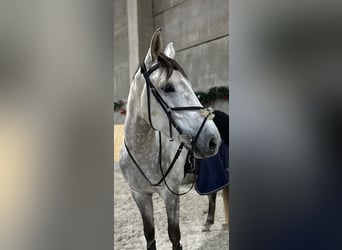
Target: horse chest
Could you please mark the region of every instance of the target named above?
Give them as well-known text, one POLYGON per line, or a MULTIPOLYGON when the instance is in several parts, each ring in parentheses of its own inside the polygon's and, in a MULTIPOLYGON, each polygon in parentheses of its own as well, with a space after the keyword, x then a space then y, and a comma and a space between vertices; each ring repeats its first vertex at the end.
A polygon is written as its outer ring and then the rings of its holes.
MULTIPOLYGON (((173 160, 173 155, 170 154, 170 149, 171 147, 171 152, 175 151, 176 153, 176 149, 168 143, 168 147, 164 145, 163 148, 166 149, 162 151, 162 159, 161 164, 162 170, 160 170, 159 157, 159 150, 140 150, 134 153, 134 157, 143 173, 144 173, 150 182, 155 183, 159 181, 163 177, 162 172, 163 170, 164 174, 173 160)), ((161 189, 165 188, 162 182, 160 187, 155 187, 150 184, 142 175, 138 168, 133 162, 131 158, 125 148, 123 148, 120 161, 120 165, 122 173, 132 189, 139 190, 143 190, 147 192, 157 192, 161 189)), ((176 184, 176 186, 180 184, 182 180, 184 171, 184 164, 186 152, 182 152, 176 163, 170 172, 166 179, 171 183, 176 184)))

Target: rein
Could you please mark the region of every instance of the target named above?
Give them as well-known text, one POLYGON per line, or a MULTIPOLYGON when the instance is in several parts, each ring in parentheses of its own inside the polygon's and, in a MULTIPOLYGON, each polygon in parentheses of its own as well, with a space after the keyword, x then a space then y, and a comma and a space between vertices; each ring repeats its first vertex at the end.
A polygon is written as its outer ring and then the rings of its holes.
POLYGON ((149 183, 152 186, 160 186, 161 182, 163 182, 169 173, 172 169, 182 150, 184 145, 184 143, 181 143, 170 165, 166 171, 164 175, 161 166, 161 160, 162 156, 161 154, 162 150, 161 143, 161 135, 159 131, 159 164, 162 174, 162 178, 156 183, 152 183, 147 177, 142 170, 139 165, 134 158, 130 152, 126 143, 125 141, 124 143, 126 148, 129 155, 140 172, 149 183))
POLYGON ((139 171, 146 180, 151 186, 160 186, 160 185, 163 181, 164 183, 170 192, 176 195, 184 195, 191 191, 194 185, 195 181, 195 178, 190 188, 186 192, 182 193, 177 193, 175 192, 171 189, 166 181, 166 178, 172 169, 178 158, 183 148, 184 144, 185 143, 181 143, 170 165, 166 171, 165 174, 162 168, 162 153, 161 138, 161 134, 159 131, 159 156, 158 158, 160 171, 162 175, 162 177, 158 182, 154 183, 152 183, 144 173, 130 152, 127 146, 126 142, 124 142, 127 151, 130 157, 139 171))
MULTIPOLYGON (((172 112, 177 111, 187 111, 200 110, 202 115, 205 117, 201 125, 194 138, 190 139, 192 147, 190 151, 191 157, 189 157, 193 159, 193 150, 196 146, 197 140, 205 124, 208 119, 213 119, 214 116, 212 108, 205 108, 201 106, 177 107, 170 107, 165 101, 152 83, 149 77, 156 70, 161 67, 159 63, 153 66, 147 71, 146 67, 143 62, 141 65, 141 73, 145 78, 147 93, 148 113, 148 117, 150 125, 152 129, 157 130, 153 125, 151 115, 151 106, 150 102, 151 98, 150 92, 151 92, 166 114, 168 118, 169 122, 169 127, 170 141, 173 141, 172 132, 172 125, 182 136, 183 131, 176 123, 172 116, 172 112)), ((162 168, 162 154, 161 133, 159 130, 159 166, 162 177, 158 182, 152 183, 145 174, 129 150, 125 140, 124 142, 125 146, 128 153, 130 157, 139 171, 146 180, 151 186, 159 186, 163 181, 170 192, 176 195, 183 195, 191 191, 195 182, 195 178, 190 189, 183 193, 177 193, 172 190, 166 182, 166 178, 174 166, 185 144, 184 142, 181 142, 173 159, 170 164, 165 173, 162 168)), ((201 151, 199 149, 199 153, 203 155, 201 151)))

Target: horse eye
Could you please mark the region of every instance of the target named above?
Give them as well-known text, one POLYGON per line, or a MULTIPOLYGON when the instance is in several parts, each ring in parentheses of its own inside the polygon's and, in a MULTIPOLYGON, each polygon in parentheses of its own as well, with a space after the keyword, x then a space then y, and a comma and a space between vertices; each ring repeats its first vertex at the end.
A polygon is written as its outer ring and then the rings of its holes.
POLYGON ((168 83, 162 88, 164 92, 168 93, 171 92, 175 92, 175 90, 173 86, 169 83, 168 83))

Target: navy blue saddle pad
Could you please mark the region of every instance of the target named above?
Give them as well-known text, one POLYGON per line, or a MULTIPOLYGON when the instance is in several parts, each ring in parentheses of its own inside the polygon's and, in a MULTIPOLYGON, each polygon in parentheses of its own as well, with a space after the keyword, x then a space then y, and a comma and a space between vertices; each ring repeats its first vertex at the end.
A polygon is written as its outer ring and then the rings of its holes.
POLYGON ((216 192, 223 188, 229 184, 229 170, 228 163, 229 165, 228 156, 228 144, 222 143, 217 154, 215 156, 199 160, 197 160, 198 166, 198 174, 197 179, 195 185, 195 190, 201 195, 206 195, 211 193, 216 192))

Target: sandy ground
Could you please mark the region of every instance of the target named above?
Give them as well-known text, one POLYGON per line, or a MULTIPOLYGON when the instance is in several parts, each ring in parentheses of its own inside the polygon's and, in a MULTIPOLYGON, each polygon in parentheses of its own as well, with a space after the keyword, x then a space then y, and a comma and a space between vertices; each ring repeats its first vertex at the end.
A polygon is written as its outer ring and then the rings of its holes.
MULTIPOLYGON (((221 193, 217 196, 216 207, 215 224, 210 228, 210 232, 202 232, 203 224, 205 223, 208 209, 208 200, 207 196, 199 196, 196 191, 192 190, 191 192, 181 197, 180 214, 181 242, 184 250, 222 250, 229 249, 228 244, 229 239, 228 230, 223 229, 224 217, 223 202, 221 193)), ((120 171, 117 162, 114 165, 114 250, 142 250, 146 249, 146 243, 143 233, 142 220, 138 209, 130 193, 129 188, 120 171)), ((154 194, 153 199, 157 250, 171 250, 172 246, 168 238, 166 212, 164 204, 161 198, 154 194)))

